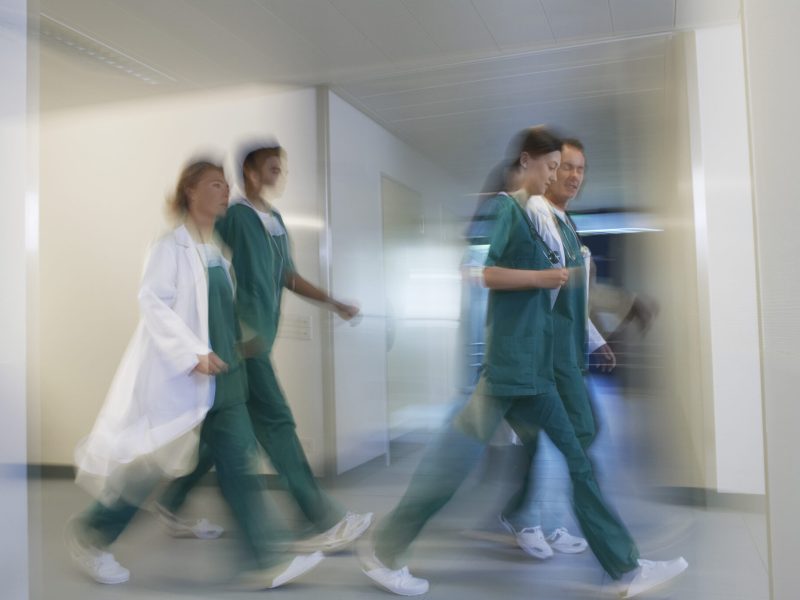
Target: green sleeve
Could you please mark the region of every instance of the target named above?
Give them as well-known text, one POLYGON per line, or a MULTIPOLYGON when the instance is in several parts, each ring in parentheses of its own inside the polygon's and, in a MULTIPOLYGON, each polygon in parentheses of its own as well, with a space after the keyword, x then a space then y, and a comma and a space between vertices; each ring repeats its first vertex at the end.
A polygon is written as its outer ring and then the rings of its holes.
POLYGON ((225 216, 217 221, 216 228, 217 232, 230 249, 232 254, 232 263, 237 281, 236 299, 240 317, 243 323, 269 339, 273 337, 277 326, 275 315, 276 308, 275 294, 269 281, 269 273, 265 270, 263 241, 264 237, 263 227, 257 215, 250 208, 240 205, 233 205, 227 212, 225 216))
POLYGON ((279 221, 285 232, 285 238, 282 243, 283 243, 284 248, 283 248, 286 261, 285 269, 287 273, 296 273, 296 269, 293 260, 293 251, 292 244, 288 229, 285 224, 279 212, 273 210, 273 213, 279 221))
POLYGON ((485 262, 485 266, 494 266, 503 262, 502 259, 510 240, 513 222, 513 215, 512 206, 502 198, 498 198, 491 216, 492 224, 490 236, 490 245, 487 257, 485 262))

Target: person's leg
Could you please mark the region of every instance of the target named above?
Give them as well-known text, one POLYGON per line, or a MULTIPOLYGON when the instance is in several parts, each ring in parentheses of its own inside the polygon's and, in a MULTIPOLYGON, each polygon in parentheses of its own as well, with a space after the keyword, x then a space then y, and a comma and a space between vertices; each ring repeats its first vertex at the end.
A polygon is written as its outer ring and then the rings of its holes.
POLYGON ((162 473, 146 460, 139 460, 121 468, 108 479, 102 500, 96 501, 76 518, 82 538, 96 548, 105 548, 111 545, 127 527, 138 511, 159 483, 162 473))
POLYGON ((541 526, 543 517, 543 492, 545 486, 537 485, 537 456, 540 436, 533 434, 531 438, 525 445, 511 447, 509 451, 514 453, 519 465, 518 471, 521 475, 521 481, 514 493, 510 496, 501 513, 502 519, 510 524, 517 532, 527 527, 541 526))
POLYGON ((317 483, 296 433, 295 421, 281 389, 268 355, 246 360, 250 394, 247 405, 256 437, 265 450, 278 474, 285 482, 289 491, 306 517, 318 531, 325 531, 332 527, 345 516, 345 512, 317 483))
POLYGON ((398 560, 418 535, 430 518, 448 502, 477 463, 489 439, 501 420, 510 401, 489 397, 476 392, 454 422, 441 431, 427 449, 412 477, 406 492, 396 507, 378 526, 374 535, 375 556, 385 565, 393 569, 397 567, 398 560))
MULTIPOLYGON (((566 520, 566 512, 563 507, 568 505, 569 491, 567 482, 560 477, 560 469, 551 464, 548 474, 540 462, 547 459, 546 452, 542 452, 536 436, 529 441, 520 471, 524 474, 517 490, 509 499, 502 513, 506 521, 517 531, 530 527, 540 526, 548 532, 563 526, 566 520)), ((578 440, 586 452, 596 437, 596 424, 589 395, 581 372, 577 367, 555 370, 555 378, 558 392, 578 440)))
POLYGON ((582 530, 591 548, 601 565, 612 578, 619 579, 624 574, 637 568, 639 555, 636 545, 625 527, 607 505, 603 498, 593 474, 592 465, 578 440, 560 397, 555 392, 516 400, 505 416, 523 442, 532 439, 540 426, 566 459, 573 488, 573 506, 582 530))
POLYGON ((267 568, 280 562, 286 557, 278 546, 289 538, 286 529, 278 524, 276 517, 278 511, 272 504, 267 495, 263 494, 255 476, 258 452, 258 448, 246 406, 242 404, 235 404, 207 414, 202 433, 202 438, 213 457, 220 489, 242 531, 247 546, 258 568, 267 568))
POLYGON ((187 475, 173 480, 165 489, 158 499, 158 503, 167 510, 172 513, 178 513, 182 507, 189 493, 210 470, 214 464, 214 458, 212 452, 204 442, 200 443, 197 465, 193 471, 187 475))
POLYGON ((586 452, 597 437, 597 425, 591 401, 583 374, 577 366, 567 366, 562 368, 556 367, 554 371, 557 390, 579 442, 586 452))

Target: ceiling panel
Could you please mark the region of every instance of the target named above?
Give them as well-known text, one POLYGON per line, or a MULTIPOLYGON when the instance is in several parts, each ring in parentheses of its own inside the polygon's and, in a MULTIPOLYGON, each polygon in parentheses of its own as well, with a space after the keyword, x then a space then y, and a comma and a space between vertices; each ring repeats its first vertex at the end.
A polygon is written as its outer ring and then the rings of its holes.
POLYGON ((546 44, 553 44, 555 40, 543 8, 539 1, 531 0, 473 0, 473 4, 491 33, 497 45, 504 50, 511 50, 519 48, 540 46, 546 44))
POLYGON ((736 21, 739 16, 741 0, 676 0, 675 26, 680 29, 693 28, 736 21))
POLYGON ((557 40, 563 40, 594 37, 605 37, 613 35, 610 10, 607 2, 602 0, 541 0, 545 10, 551 28, 557 40))
POLYGON ((459 83, 466 81, 492 80, 520 74, 530 74, 552 69, 625 60, 631 56, 642 57, 660 57, 664 55, 665 38, 661 36, 629 40, 611 41, 600 44, 584 45, 563 49, 555 49, 518 54, 500 59, 479 60, 368 79, 361 81, 342 82, 342 86, 347 88, 349 93, 360 98, 459 83))
POLYGON ((176 61, 172 60, 175 54, 186 53, 195 65, 202 65, 206 59, 203 55, 191 49, 175 48, 175 40, 156 29, 145 36, 141 35, 151 29, 146 21, 132 17, 113 3, 96 0, 72 0, 68 3, 55 0, 42 0, 40 4, 41 12, 55 21, 73 28, 77 32, 127 54, 175 77, 183 80, 192 79, 189 75, 177 69, 176 61))
POLYGON ((374 44, 332 4, 326 0, 296 0, 289 2, 282 0, 255 0, 292 29, 293 35, 299 36, 306 44, 311 45, 324 60, 328 68, 343 65, 356 68, 374 64, 376 54, 388 60, 379 46, 374 44))
POLYGON ((448 56, 473 56, 479 53, 485 55, 499 54, 500 50, 483 20, 469 0, 400 0, 429 34, 439 48, 448 56))
POLYGON ((473 80, 370 97, 366 102, 372 111, 391 121, 397 118, 409 118, 414 115, 425 116, 430 112, 439 112, 458 109, 469 106, 476 101, 503 104, 515 101, 521 96, 546 100, 580 94, 645 89, 650 89, 663 86, 663 57, 651 57, 619 62, 595 64, 520 74, 486 80, 473 80))
POLYGON ((613 29, 615 33, 650 31, 656 30, 665 31, 671 30, 674 26, 675 8, 675 0, 610 0, 613 29))
POLYGON ((395 0, 331 0, 332 4, 366 36, 388 56, 392 63, 400 63, 417 62, 431 56, 438 56, 442 52, 433 39, 402 3, 395 0))

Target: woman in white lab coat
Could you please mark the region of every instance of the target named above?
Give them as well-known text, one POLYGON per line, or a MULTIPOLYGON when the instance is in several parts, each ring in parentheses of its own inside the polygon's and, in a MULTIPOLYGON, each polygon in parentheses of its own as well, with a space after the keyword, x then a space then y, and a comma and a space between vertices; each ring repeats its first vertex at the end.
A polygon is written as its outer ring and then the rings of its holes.
POLYGON ((233 301, 233 273, 220 244, 214 238, 214 222, 227 209, 229 189, 220 166, 203 160, 186 166, 179 179, 171 206, 180 224, 153 246, 138 293, 142 319, 120 365, 95 426, 76 451, 77 482, 95 495, 98 500, 69 524, 67 539, 72 558, 80 569, 100 583, 112 584, 127 581, 130 575, 107 550, 124 529, 164 476, 175 477, 193 470, 200 441, 208 445, 214 457, 220 487, 242 529, 254 566, 239 581, 245 587, 258 588, 278 587, 319 563, 321 555, 286 557, 279 548, 284 529, 272 522, 264 497, 250 482, 258 447, 246 408, 247 380, 238 353, 239 328, 233 301))

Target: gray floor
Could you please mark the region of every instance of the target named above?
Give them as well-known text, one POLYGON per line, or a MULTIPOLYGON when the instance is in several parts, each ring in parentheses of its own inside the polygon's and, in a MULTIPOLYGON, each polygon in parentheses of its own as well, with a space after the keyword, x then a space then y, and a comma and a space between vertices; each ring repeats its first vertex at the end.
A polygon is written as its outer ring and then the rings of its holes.
MULTIPOLYGON (((200 486, 186 508, 188 515, 206 516, 228 527, 233 532, 216 541, 177 540, 167 537, 150 514, 143 512, 113 547, 116 558, 133 572, 130 582, 117 586, 103 586, 92 582, 72 567, 62 543, 62 530, 68 517, 86 506, 89 498, 69 480, 31 481, 32 598, 67 600, 201 598, 242 598, 250 595, 226 590, 225 582, 236 572, 237 545, 235 529, 215 487, 200 486)), ((541 563, 520 552, 496 524, 497 504, 509 493, 514 468, 507 449, 492 448, 471 479, 422 534, 409 561, 413 573, 431 580, 430 599, 538 598, 544 600, 613 597, 605 575, 589 552, 579 555, 560 555, 541 563)), ((764 600, 768 599, 765 518, 758 510, 715 508, 653 500, 653 494, 643 492, 623 443, 613 443, 608 427, 593 449, 601 476, 602 487, 637 539, 644 558, 662 559, 685 555, 691 568, 670 590, 652 594, 647 598, 722 600, 764 600)), ((378 460, 346 474, 331 484, 332 494, 351 510, 387 514, 403 491, 423 449, 424 436, 394 445, 392 466, 378 460)), ((270 597, 325 600, 391 597, 370 585, 350 552, 332 556, 299 583, 269 592, 270 597)), ((599 396, 606 395, 601 420, 612 424, 625 411, 621 400, 600 386, 599 396)), ((550 448, 542 451, 543 471, 554 480, 563 477, 558 459, 550 448)), ((273 492, 291 520, 300 525, 284 492, 273 492)))

